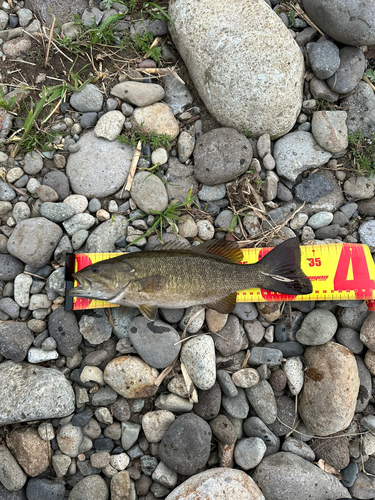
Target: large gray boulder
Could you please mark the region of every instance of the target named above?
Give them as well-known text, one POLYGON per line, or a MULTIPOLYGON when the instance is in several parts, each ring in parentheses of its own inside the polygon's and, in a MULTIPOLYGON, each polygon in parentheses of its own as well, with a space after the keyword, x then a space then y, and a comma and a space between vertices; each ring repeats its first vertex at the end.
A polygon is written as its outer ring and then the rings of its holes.
POLYGON ((264 0, 238 0, 234 2, 223 0, 175 0, 170 3, 169 14, 174 23, 170 25, 170 31, 174 42, 188 69, 196 88, 209 111, 222 126, 235 128, 243 132, 246 126, 252 137, 257 137, 268 132, 273 139, 283 135, 293 127, 301 107, 304 66, 302 53, 281 20, 270 8, 264 0))
POLYGON ((375 44, 375 2, 372 0, 363 0, 359 1, 347 0, 303 0, 303 4, 305 11, 312 21, 325 33, 335 40, 345 44, 358 46, 375 44))

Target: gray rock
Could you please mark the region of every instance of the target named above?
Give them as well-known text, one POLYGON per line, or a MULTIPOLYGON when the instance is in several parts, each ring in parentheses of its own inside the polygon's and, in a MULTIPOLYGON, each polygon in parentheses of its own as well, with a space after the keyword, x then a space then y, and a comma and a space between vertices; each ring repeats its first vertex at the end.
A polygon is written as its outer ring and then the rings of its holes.
POLYGON ((39 173, 42 169, 43 167, 43 159, 41 155, 36 151, 34 151, 26 153, 24 160, 24 164, 23 169, 27 174, 31 175, 35 175, 39 173))
POLYGON ((14 298, 17 303, 20 307, 27 307, 29 303, 29 296, 30 288, 32 284, 32 277, 29 275, 21 273, 16 276, 14 283, 14 298))
POLYGON ((318 43, 312 43, 307 46, 307 50, 312 70, 318 79, 324 80, 333 75, 339 67, 340 63, 339 50, 335 44, 329 40, 324 40, 318 43))
POLYGON ((20 307, 13 299, 9 297, 4 297, 6 298, 0 299, 0 311, 2 311, 13 319, 17 319, 19 317, 20 307))
POLYGON ((203 335, 190 339, 184 343, 181 350, 181 360, 184 364, 194 384, 199 388, 203 390, 208 390, 214 385, 216 377, 215 355, 214 340, 209 336, 203 335))
POLYGON ((253 469, 260 463, 267 449, 266 445, 262 439, 258 437, 251 437, 240 440, 237 444, 234 451, 234 456, 236 464, 245 470, 253 469))
POLYGON ((346 327, 342 328, 339 328, 336 334, 337 343, 338 342, 346 347, 350 350, 355 354, 358 354, 362 352, 364 346, 359 337, 359 333, 351 328, 346 327))
POLYGON ((9 281, 15 279, 18 274, 22 273, 24 268, 24 264, 18 259, 8 254, 0 254, 0 280, 9 281))
POLYGON ((95 218, 92 215, 85 213, 74 214, 70 219, 64 221, 63 224, 64 228, 68 235, 72 235, 76 232, 80 230, 86 230, 93 226, 95 222, 95 218))
POLYGON ((82 336, 79 330, 76 318, 73 312, 69 311, 65 311, 63 307, 59 307, 52 312, 48 320, 48 328, 50 336, 56 340, 57 344, 57 349, 59 353, 65 356, 73 356, 82 340, 82 336))
POLYGON ((74 209, 68 205, 64 203, 55 203, 47 202, 41 204, 40 210, 40 214, 44 217, 54 222, 61 222, 72 217, 76 213, 74 209))
POLYGON ((361 79, 366 67, 366 62, 364 54, 359 48, 346 46, 340 50, 340 66, 334 75, 327 79, 327 83, 333 91, 342 94, 350 92, 355 88, 361 79))
POLYGON ((142 316, 138 316, 130 323, 129 330, 129 338, 137 352, 144 361, 154 368, 164 368, 171 364, 179 353, 181 348, 181 344, 173 345, 181 339, 176 330, 169 325, 163 322, 158 320, 151 322, 142 316))
POLYGON ((150 213, 150 211, 164 211, 168 205, 168 195, 165 186, 159 177, 146 171, 139 171, 134 177, 130 193, 134 201, 141 210, 146 213, 150 213))
POLYGON ((213 186, 203 185, 201 190, 198 193, 198 197, 200 200, 207 201, 215 201, 220 200, 226 196, 226 191, 225 184, 219 184, 215 186, 213 186))
POLYGON ((336 102, 339 98, 339 94, 331 90, 327 83, 325 81, 321 80, 314 76, 310 82, 310 91, 314 98, 318 100, 319 99, 323 99, 329 102, 336 102))
POLYGON ((217 380, 222 390, 223 394, 229 397, 234 397, 238 395, 238 390, 234 383, 233 383, 232 379, 230 375, 227 371, 221 369, 217 371, 217 380))
POLYGON ((193 102, 193 96, 189 89, 183 83, 176 79, 173 75, 168 74, 163 78, 163 82, 165 86, 165 94, 164 101, 169 105, 175 115, 183 112, 186 108, 191 106, 193 102))
POLYGON ((364 361, 360 356, 355 356, 360 381, 360 385, 357 400, 355 411, 356 413, 361 412, 366 408, 372 393, 372 379, 371 374, 364 361))
MULTIPOLYGON (((0 445, 0 480, 3 486, 6 488, 5 493, 2 497, 5 500, 22 500, 26 498, 24 495, 20 496, 10 493, 20 490, 26 482, 27 476, 17 462, 13 455, 5 445, 0 445)), ((0 494, 4 494, 3 493, 0 488, 0 494)))
POLYGON ((51 299, 51 295, 56 293, 61 296, 65 295, 66 286, 65 275, 65 267, 60 267, 52 273, 47 279, 45 289, 46 287, 47 295, 51 299))
POLYGON ((65 487, 64 485, 45 478, 31 478, 28 482, 26 490, 27 498, 30 500, 39 500, 40 498, 44 498, 47 500, 63 500, 65 495, 65 487))
POLYGON ((108 500, 109 496, 109 492, 108 487, 106 483, 102 477, 96 474, 93 474, 86 477, 80 481, 74 487, 71 491, 69 496, 69 500, 91 500, 94 498, 97 500, 108 500))
POLYGON ((0 396, 3 401, 7 401, 7 405, 2 407, 0 414, 0 425, 44 419, 57 418, 63 417, 73 412, 75 407, 75 397, 72 387, 66 379, 59 371, 52 369, 25 363, 18 364, 11 361, 5 361, 0 366, 0 396), (13 384, 8 384, 10 379, 13 384))
POLYGON ((240 351, 242 347, 242 338, 239 321, 237 315, 230 314, 224 327, 217 334, 212 334, 212 339, 213 337, 215 343, 215 347, 219 352, 223 356, 229 356, 236 353, 240 351))
POLYGON ((275 399, 273 391, 268 381, 262 379, 258 384, 252 387, 246 389, 246 394, 249 401, 251 405, 256 413, 266 424, 270 424, 274 422, 276 418, 277 414, 277 408, 275 399))
POLYGON ((306 207, 306 212, 310 214, 320 211, 336 212, 345 202, 342 188, 332 171, 322 171, 322 174, 311 174, 296 187, 296 197, 302 201, 306 201, 311 204, 306 207), (310 187, 311 191, 309 193, 309 178, 314 175, 314 179, 312 182, 310 187), (303 186, 303 188, 299 191, 300 186, 303 186), (297 191, 299 194, 297 197, 297 191))
POLYGON ((260 438, 264 441, 267 446, 276 446, 278 440, 277 436, 273 433, 259 417, 254 416, 249 418, 244 422, 243 427, 245 435, 249 437, 256 437, 260 438))
POLYGON ((82 335, 90 344, 95 345, 100 344, 109 339, 112 333, 112 329, 104 310, 98 309, 83 315, 79 322, 80 331, 82 335))
POLYGON ((360 6, 348 0, 344 0, 339 3, 333 1, 328 3, 323 0, 304 0, 304 7, 307 14, 314 23, 325 33, 334 39, 344 44, 358 46, 367 45, 371 45, 375 43, 375 34, 368 28, 374 25, 375 21, 375 6, 371 0, 364 1, 360 6))
POLYGON ((129 224, 127 219, 121 215, 115 215, 113 219, 103 222, 96 228, 91 233, 87 240, 86 247, 87 251, 93 253, 112 252, 116 251, 115 242, 119 237, 125 233, 125 231, 129 224))
POLYGON ((34 339, 34 336, 25 323, 19 322, 5 322, 0 324, 0 352, 5 358, 16 362, 20 362, 24 360, 31 345, 34 339))
POLYGON ((132 148, 117 141, 109 141, 96 137, 94 132, 90 131, 83 135, 76 144, 68 159, 66 172, 67 172, 73 192, 89 197, 104 197, 115 193, 122 188, 127 178, 133 154, 132 148))
POLYGON ((311 130, 314 137, 318 144, 326 150, 334 154, 345 150, 348 145, 348 132, 346 124, 347 114, 345 111, 314 111, 311 126, 311 130))
POLYGON ((0 181, 0 200, 3 201, 8 201, 8 202, 12 200, 16 197, 16 192, 6 183, 1 180, 0 181))
POLYGON ((1 10, 0 13, 0 31, 5 30, 6 27, 8 23, 8 14, 3 10, 1 10))
POLYGON ((54 170, 47 173, 43 178, 43 184, 50 187, 55 190, 58 195, 58 201, 64 201, 69 195, 70 189, 69 185, 69 181, 66 175, 60 171, 54 170))
POLYGON ((18 18, 20 26, 24 27, 27 26, 32 19, 33 18, 33 14, 31 10, 23 8, 21 8, 17 13, 18 18))
POLYGON ((103 103, 103 96, 96 86, 92 84, 87 84, 82 90, 73 93, 70 99, 70 105, 76 110, 83 113, 88 112, 96 112, 101 111, 103 103))
POLYGON ((110 141, 114 141, 120 134, 125 121, 125 117, 119 110, 113 110, 109 111, 99 118, 94 130, 96 136, 104 138, 110 141))
POLYGON ((29 206, 24 202, 19 202, 14 205, 12 215, 16 223, 20 222, 21 220, 25 220, 29 218, 31 212, 29 206))
POLYGON ((366 499, 370 499, 374 491, 375 487, 375 479, 372 477, 363 473, 364 472, 359 472, 353 484, 349 489, 350 493, 354 496, 352 498, 366 499))
POLYGON ((189 73, 198 92, 212 116, 223 126, 236 128, 243 131, 245 125, 253 138, 268 133, 273 137, 282 135, 289 131, 294 124, 300 109, 304 71, 302 53, 276 14, 261 0, 248 4, 242 9, 237 9, 233 3, 221 4, 208 0, 187 8, 182 0, 178 0, 170 6, 169 13, 173 21, 170 30, 174 43, 188 68, 189 73), (233 27, 223 38, 218 30, 218 26, 229 24, 233 27), (276 64, 280 58, 286 63, 281 67, 276 64), (241 43, 238 43, 238 30, 241 26, 241 43), (215 56, 220 51, 220 59, 215 56), (251 44, 252 50, 247 50, 251 44))
POLYGON ((42 267, 48 263, 62 235, 62 231, 60 227, 54 223, 42 217, 36 217, 36 218, 25 220, 17 224, 8 241, 7 248, 10 254, 18 258, 25 263, 37 268, 42 267))
POLYGON ((182 201, 185 201, 191 188, 192 188, 192 195, 196 194, 198 190, 198 183, 193 174, 194 172, 192 165, 188 166, 181 164, 177 158, 170 157, 168 161, 168 168, 166 172, 166 179, 167 183, 166 187, 168 195, 168 199, 178 199, 182 201))
POLYGON ((205 420, 210 420, 218 416, 222 399, 221 390, 218 382, 216 382, 210 389, 201 391, 203 390, 198 389, 198 403, 194 403, 194 413, 196 414, 205 420))
POLYGON ((282 351, 277 348, 271 348, 264 346, 266 347, 254 347, 251 349, 250 356, 248 363, 251 366, 259 366, 264 364, 271 367, 281 365, 281 360, 282 362, 283 355, 282 351))
POLYGON ((245 390, 239 387, 236 392, 238 392, 236 396, 231 396, 231 397, 224 395, 222 399, 222 405, 229 415, 235 418, 242 419, 246 418, 249 412, 249 405, 248 400, 246 396, 245 390))
POLYGON ((58 0, 51 0, 48 5, 44 0, 26 0, 25 6, 31 10, 39 12, 41 17, 46 24, 50 25, 53 19, 52 12, 60 23, 71 21, 73 14, 82 14, 86 7, 88 7, 88 2, 85 0, 72 0, 70 4, 63 3, 58 0))
POLYGON ((255 304, 253 303, 243 303, 237 302, 234 309, 233 309, 232 313, 236 315, 241 319, 246 321, 250 321, 256 319, 258 316, 258 311, 255 304))
POLYGON ((336 477, 323 471, 312 463, 292 453, 286 452, 281 452, 264 458, 262 462, 257 466, 254 476, 254 480, 261 489, 266 498, 277 498, 280 500, 330 500, 333 498, 338 499, 346 497, 350 498, 349 492, 340 482, 336 477))
POLYGON ((335 335, 338 324, 336 317, 332 312, 322 309, 313 309, 305 318, 300 328, 296 334, 296 340, 302 344, 307 345, 322 345, 329 341, 335 335))
POLYGON ((210 445, 212 434, 209 425, 201 418, 193 414, 184 414, 177 418, 169 428, 161 441, 159 448, 159 455, 161 460, 171 469, 180 474, 191 476, 197 472, 197 470, 205 466, 208 460, 210 451, 210 445))
POLYGON ((368 309, 366 304, 363 300, 358 306, 347 308, 343 308, 338 317, 340 325, 344 327, 348 327, 352 328, 357 331, 360 331, 361 327, 365 320, 368 315, 368 309))
POLYGON ((349 134, 359 131, 363 133, 364 137, 371 138, 374 132, 375 126, 375 96, 373 91, 369 85, 364 81, 360 81, 355 89, 355 92, 341 101, 342 108, 347 110, 348 115, 347 122, 348 130, 349 134))
POLYGON ((132 81, 125 81, 114 86, 111 90, 111 95, 118 97, 127 103, 140 107, 151 105, 158 101, 162 100, 165 94, 163 87, 157 84, 132 81))
POLYGON ((333 218, 333 214, 329 212, 325 212, 323 211, 317 213, 310 217, 310 218, 307 223, 307 224, 315 230, 325 226, 327 226, 332 222, 333 218))
POLYGON ((54 255, 54 260, 58 263, 60 264, 65 263, 66 254, 73 253, 73 248, 70 240, 67 236, 63 236, 60 241, 55 250, 54 255))
POLYGON ((252 147, 248 140, 234 129, 230 128, 214 129, 198 138, 194 152, 194 171, 198 180, 208 185, 215 185, 228 182, 242 174, 248 169, 252 159, 252 147))
POLYGON ((312 134, 308 132, 298 131, 287 134, 275 143, 274 152, 274 156, 276 163, 277 174, 290 181, 294 182, 299 174, 303 172, 323 165, 328 162, 332 155, 320 147, 314 139, 312 134))
MULTIPOLYGON (((302 441, 297 439, 293 437, 287 437, 282 446, 282 451, 294 453, 296 455, 302 458, 311 462, 315 462, 315 454, 311 447, 307 444, 302 441)), ((333 462, 328 462, 331 464, 333 462)))

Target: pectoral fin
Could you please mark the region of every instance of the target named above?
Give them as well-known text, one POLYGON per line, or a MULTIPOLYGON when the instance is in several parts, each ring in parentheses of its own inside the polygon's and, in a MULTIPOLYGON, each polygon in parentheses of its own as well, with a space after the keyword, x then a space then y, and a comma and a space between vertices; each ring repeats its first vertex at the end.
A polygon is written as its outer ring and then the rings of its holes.
POLYGON ((159 275, 155 275, 151 276, 147 276, 133 281, 138 287, 139 292, 143 292, 149 294, 155 292, 160 292, 164 287, 167 281, 166 277, 159 275))
POLYGON ((138 307, 143 316, 145 316, 148 320, 153 321, 155 321, 157 313, 157 307, 143 304, 144 305, 139 305, 138 307))
POLYGON ((225 314, 229 313, 234 309, 236 302, 237 293, 233 292, 227 296, 212 303, 206 304, 204 306, 215 310, 220 313, 225 314))

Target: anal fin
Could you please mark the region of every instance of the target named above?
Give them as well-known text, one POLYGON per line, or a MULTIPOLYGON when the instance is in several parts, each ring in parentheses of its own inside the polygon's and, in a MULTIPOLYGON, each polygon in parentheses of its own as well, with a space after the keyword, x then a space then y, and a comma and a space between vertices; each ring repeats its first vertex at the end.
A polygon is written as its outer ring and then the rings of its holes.
POLYGON ((155 306, 154 306, 143 304, 144 305, 139 305, 138 307, 143 316, 145 316, 148 320, 153 321, 155 321, 157 313, 158 308, 155 306))
POLYGON ((236 304, 237 292, 233 292, 227 296, 212 303, 208 303, 204 306, 215 310, 220 313, 225 314, 230 313, 234 308, 236 304))

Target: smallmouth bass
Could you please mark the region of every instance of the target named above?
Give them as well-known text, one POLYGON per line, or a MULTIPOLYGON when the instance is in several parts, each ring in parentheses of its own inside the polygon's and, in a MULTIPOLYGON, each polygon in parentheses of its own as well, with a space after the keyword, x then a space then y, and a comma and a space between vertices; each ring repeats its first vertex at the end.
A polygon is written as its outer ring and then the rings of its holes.
POLYGON ((312 293, 312 284, 300 267, 301 256, 298 239, 293 238, 285 241, 269 252, 257 263, 245 265, 237 264, 243 260, 243 254, 237 243, 224 240, 212 240, 194 247, 188 247, 181 242, 169 243, 157 247, 153 250, 126 254, 90 265, 73 274, 73 278, 80 284, 66 292, 69 296, 104 300, 116 304, 138 308, 145 317, 151 321, 155 320, 158 307, 171 308, 184 308, 194 305, 202 305, 216 310, 222 313, 232 312, 236 302, 237 291, 257 287, 277 292, 295 295, 312 293))

